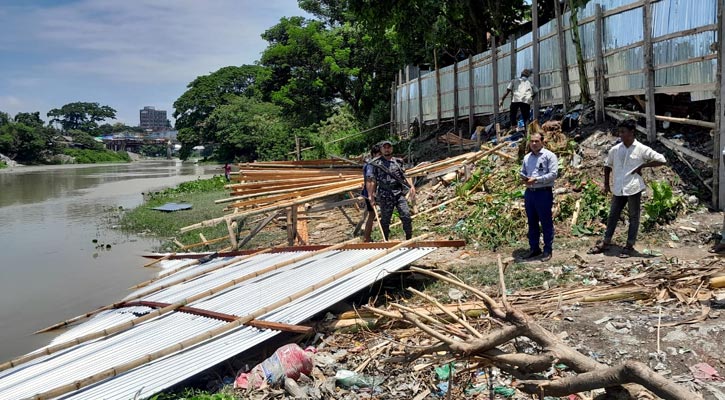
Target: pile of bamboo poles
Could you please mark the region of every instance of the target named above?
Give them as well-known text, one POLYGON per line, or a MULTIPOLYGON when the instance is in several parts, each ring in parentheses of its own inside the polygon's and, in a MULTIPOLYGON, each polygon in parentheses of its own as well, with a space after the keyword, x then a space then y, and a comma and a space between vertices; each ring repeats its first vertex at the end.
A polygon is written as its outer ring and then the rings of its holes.
MULTIPOLYGON (((218 200, 217 203, 232 202, 228 209, 234 211, 224 216, 204 221, 182 228, 181 233, 205 227, 212 226, 225 222, 229 223, 244 217, 290 209, 295 215, 299 206, 310 206, 314 202, 339 195, 352 194, 354 199, 362 188, 363 180, 361 168, 310 168, 299 162, 282 162, 239 164, 240 170, 234 179, 240 182, 227 186, 232 190, 230 198, 218 200)), ((477 161, 491 154, 507 157, 512 157, 502 151, 504 143, 492 148, 486 148, 411 168, 405 172, 409 177, 427 180, 455 171, 463 170, 464 178, 468 176, 465 171, 469 172, 477 161)))

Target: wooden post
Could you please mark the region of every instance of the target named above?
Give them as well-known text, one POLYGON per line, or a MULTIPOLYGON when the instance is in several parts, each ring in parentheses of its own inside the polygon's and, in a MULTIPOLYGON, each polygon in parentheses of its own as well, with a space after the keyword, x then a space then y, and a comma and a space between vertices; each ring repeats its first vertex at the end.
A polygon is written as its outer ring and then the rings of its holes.
POLYGON ((563 27, 563 20, 561 12, 561 4, 556 0, 555 1, 555 15, 557 23, 557 36, 559 47, 560 71, 560 76, 562 87, 562 97, 564 112, 566 113, 570 104, 570 93, 568 73, 568 63, 566 55, 566 44, 565 35, 563 27))
MULTIPOLYGON (((492 54, 492 80, 493 100, 494 130, 497 125, 499 120, 499 92, 498 69, 497 44, 495 35, 491 33, 491 42, 490 46, 492 54)), ((497 131, 497 140, 498 138, 498 129, 497 131)))
POLYGON ((391 85, 390 115, 390 119, 389 136, 393 137, 395 130, 395 123, 396 119, 395 118, 396 102, 397 86, 395 80, 394 80, 391 85))
POLYGON ((516 39, 513 34, 509 36, 509 40, 511 44, 510 63, 511 63, 510 68, 510 80, 516 79, 517 75, 517 56, 516 39))
POLYGON ((403 70, 401 69, 398 74, 398 87, 400 95, 398 99, 400 101, 397 105, 398 109, 397 114, 397 118, 398 120, 396 128, 396 135, 402 131, 404 124, 403 105, 405 104, 405 100, 402 95, 403 91, 404 84, 403 79, 403 70))
POLYGON ((410 79, 410 65, 406 65, 405 70, 405 77, 406 97, 405 102, 406 100, 407 109, 406 117, 405 132, 406 137, 410 129, 411 119, 411 115, 410 86, 411 88, 410 79))
POLYGON ((605 104, 604 62, 603 57, 603 14, 601 4, 595 4, 595 45, 595 91, 596 95, 595 100, 595 122, 598 124, 604 122, 605 104))
POLYGON ((436 127, 440 129, 442 111, 441 104, 441 91, 440 76, 440 72, 438 67, 437 56, 437 52, 434 48, 434 62, 436 85, 436 105, 437 109, 436 120, 436 127))
POLYGON ((301 148, 299 136, 295 135, 295 143, 296 149, 295 147, 296 160, 299 161, 301 160, 301 148))
POLYGON ((655 96, 654 94, 655 84, 653 62, 652 27, 652 19, 651 0, 644 0, 643 11, 643 30, 644 43, 643 47, 645 64, 645 88, 646 114, 647 142, 654 143, 657 139, 656 131, 655 108, 655 96))
POLYGON ((713 158, 713 199, 712 204, 721 210, 725 208, 725 167, 723 163, 722 151, 725 144, 725 78, 725 55, 722 54, 725 49, 725 6, 721 0, 718 4, 717 24, 718 22, 717 51, 717 61, 716 112, 716 116, 715 120, 716 126, 713 137, 714 141, 713 158))
POLYGON ((474 73, 472 55, 469 55, 468 59, 468 63, 469 93, 469 123, 468 136, 473 131, 475 122, 474 119, 474 105, 475 101, 474 90, 474 73))
POLYGON ((418 86, 418 133, 421 134, 424 120, 423 115, 423 104, 422 87, 421 70, 418 66, 418 76, 417 80, 418 86))
POLYGON ((458 86, 458 62, 454 60, 453 69, 453 81, 454 99, 453 97, 454 103, 454 133, 455 133, 460 135, 459 130, 458 124, 459 114, 459 109, 458 86))
MULTIPOLYGON (((533 37, 532 41, 533 51, 533 71, 534 84, 537 88, 540 87, 540 78, 539 74, 540 70, 540 57, 539 36, 538 13, 538 0, 532 0, 532 27, 533 37)), ((540 95, 533 98, 533 120, 538 120, 539 116, 540 100, 540 95)))
POLYGON ((228 219, 227 223, 227 227, 229 235, 231 245, 233 250, 236 250, 238 245, 237 238, 237 230, 236 232, 237 222, 235 221, 229 221, 228 219))

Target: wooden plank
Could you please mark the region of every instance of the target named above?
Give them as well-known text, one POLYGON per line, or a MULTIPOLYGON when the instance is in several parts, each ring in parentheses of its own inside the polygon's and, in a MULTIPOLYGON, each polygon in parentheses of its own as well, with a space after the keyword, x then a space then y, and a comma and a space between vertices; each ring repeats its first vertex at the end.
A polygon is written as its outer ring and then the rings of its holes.
MULTIPOLYGON (((305 215, 304 209, 298 209, 298 213, 302 212, 303 215, 298 215, 298 221, 296 230, 297 240, 297 244, 305 245, 309 243, 309 239, 308 222, 309 216, 305 215)), ((300 206, 294 206, 297 207, 302 207, 300 206)))
POLYGON ((566 113, 570 104, 570 93, 568 71, 568 63, 566 55, 566 45, 565 36, 563 28, 563 20, 561 12, 561 3, 555 2, 554 6, 555 10, 555 15, 557 26, 557 39, 559 47, 560 77, 562 84, 562 92, 564 111, 566 113))
POLYGON ((663 41, 697 34, 709 31, 717 31, 718 27, 717 24, 710 24, 690 29, 672 33, 652 38, 653 43, 655 43, 663 41))
POLYGON ((257 224, 250 232, 242 241, 238 243, 237 248, 241 248, 245 245, 265 227, 270 222, 281 213, 277 211, 272 213, 257 224))
MULTIPOLYGON (((531 0, 532 28, 533 60, 533 82, 536 87, 540 87, 540 46, 538 12, 538 0, 531 0)), ((539 121, 540 96, 535 96, 533 99, 532 109, 533 107, 533 121, 539 121)))
POLYGON ((599 124, 604 122, 605 104, 605 89, 603 47, 603 23, 602 8, 600 4, 595 4, 595 33, 594 37, 595 59, 595 122, 599 124))
POLYGON ((643 46, 645 70, 645 88, 646 114, 647 142, 654 143, 657 138, 656 132, 655 107, 655 86, 653 62, 652 24, 652 11, 651 0, 644 0, 643 13, 643 30, 644 44, 643 46))

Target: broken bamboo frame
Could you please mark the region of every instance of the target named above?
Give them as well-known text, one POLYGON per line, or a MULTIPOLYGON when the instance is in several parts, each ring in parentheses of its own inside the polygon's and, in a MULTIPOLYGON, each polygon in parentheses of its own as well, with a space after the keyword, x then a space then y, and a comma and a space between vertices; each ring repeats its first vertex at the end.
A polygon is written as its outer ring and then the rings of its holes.
POLYGON ((343 270, 307 288, 301 290, 287 297, 227 324, 182 341, 176 344, 100 372, 68 384, 34 395, 31 399, 40 400, 54 398, 103 380, 120 374, 151 362, 162 357, 178 352, 223 334, 239 327, 252 320, 273 310, 290 303, 304 296, 368 265, 373 262, 386 256, 391 253, 416 242, 424 240, 430 234, 425 234, 403 242, 395 246, 343 270))
MULTIPOLYGON (((63 350, 81 343, 100 338, 124 331, 148 320, 161 316, 193 302, 211 296, 247 280, 254 278, 267 273, 315 256, 325 252, 339 249, 346 245, 357 241, 357 238, 351 240, 292 258, 272 265, 257 271, 251 272, 241 277, 237 278, 216 286, 212 288, 180 300, 166 307, 150 312, 147 314, 119 324, 109 327, 97 332, 93 332, 59 344, 46 347, 39 351, 25 355, 2 364, 0 364, 0 372, 28 361, 63 350)), ((118 302, 110 308, 115 308, 124 302, 118 302)), ((136 300, 132 298, 126 300, 136 300)))
MULTIPOLYGON (((712 122, 705 121, 686 118, 682 118, 672 117, 667 116, 655 115, 656 120, 688 125, 697 126, 711 129, 715 129, 715 124, 712 122)), ((639 117, 646 117, 646 114, 638 112, 632 111, 623 110, 611 107, 605 107, 605 111, 628 114, 639 117)))

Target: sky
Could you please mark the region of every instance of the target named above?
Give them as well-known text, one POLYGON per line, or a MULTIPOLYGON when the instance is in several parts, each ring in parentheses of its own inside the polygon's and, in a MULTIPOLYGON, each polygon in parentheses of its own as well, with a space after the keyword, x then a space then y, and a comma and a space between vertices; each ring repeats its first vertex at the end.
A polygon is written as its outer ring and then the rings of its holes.
POLYGON ((0 110, 13 116, 19 112, 39 112, 44 120, 49 110, 73 102, 95 102, 112 107, 118 112, 116 121, 135 126, 139 124, 139 110, 147 105, 166 111, 173 124, 173 102, 185 91, 188 84, 198 76, 208 74, 228 65, 251 64, 258 60, 267 43, 259 36, 285 16, 311 16, 299 8, 295 0, 0 0, 0 110))

